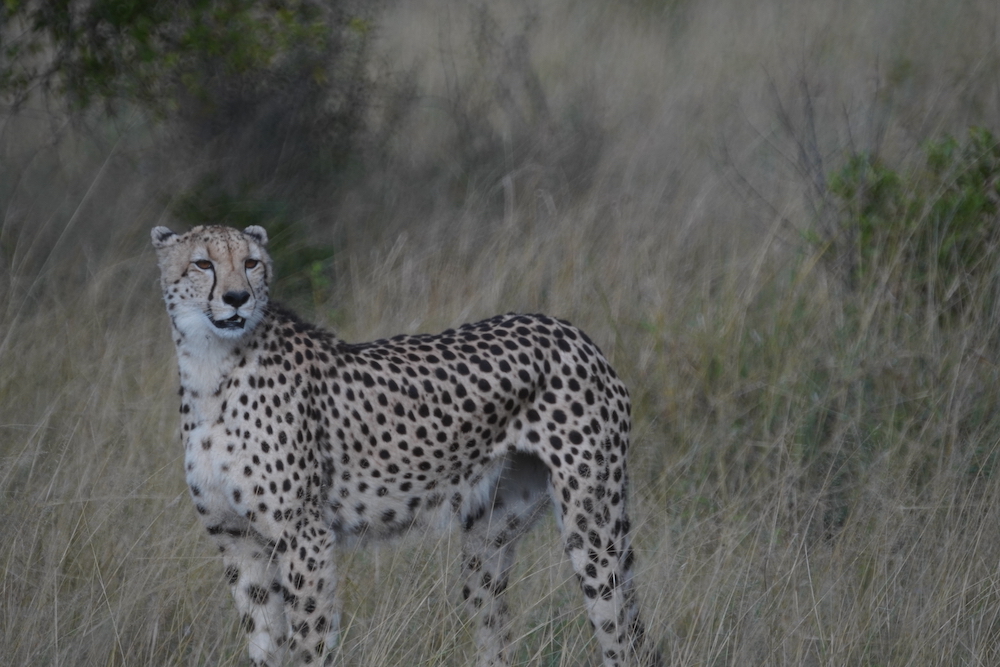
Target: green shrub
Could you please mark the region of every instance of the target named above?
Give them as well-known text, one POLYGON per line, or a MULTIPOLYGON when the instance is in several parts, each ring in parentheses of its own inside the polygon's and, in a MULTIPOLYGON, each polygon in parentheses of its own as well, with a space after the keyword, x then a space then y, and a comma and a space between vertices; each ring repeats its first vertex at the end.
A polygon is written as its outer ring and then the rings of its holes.
MULTIPOLYGON (((268 3, 266 8, 248 0, 197 0, 171 1, 99 0, 89 3, 63 1, 36 3, 11 0, 0 6, 3 46, 0 56, 0 94, 19 97, 35 83, 62 96, 71 107, 83 108, 95 101, 136 103, 163 114, 180 105, 185 95, 209 101, 213 79, 220 76, 245 78, 249 81, 280 66, 293 53, 322 52, 329 48, 330 32, 317 3, 289 0, 268 3)), ((318 70, 313 75, 321 79, 325 74, 318 70)))
POLYGON ((861 153, 851 155, 844 166, 830 178, 829 189, 840 212, 839 237, 823 242, 823 249, 845 269, 846 282, 853 289, 885 282, 895 297, 935 308, 943 317, 960 314, 993 301, 996 271, 1000 193, 1000 145, 989 130, 973 127, 962 142, 950 136, 924 145, 925 163, 920 168, 900 174, 872 155, 861 153))
POLYGON ((64 111, 74 119, 133 113, 165 128, 165 140, 195 177, 215 176, 231 197, 248 190, 265 193, 266 198, 301 202, 330 189, 330 182, 350 165, 369 96, 366 53, 372 32, 369 21, 348 9, 345 0, 272 0, 264 4, 250 0, 63 0, 57 3, 8 0, 0 4, 0 101, 16 111, 26 104, 64 111))

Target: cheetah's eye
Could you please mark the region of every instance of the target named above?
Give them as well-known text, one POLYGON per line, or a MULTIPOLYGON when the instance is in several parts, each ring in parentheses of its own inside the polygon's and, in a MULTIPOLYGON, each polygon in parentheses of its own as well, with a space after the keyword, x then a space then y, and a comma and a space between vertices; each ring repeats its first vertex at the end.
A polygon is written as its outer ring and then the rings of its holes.
POLYGON ((207 260, 198 260, 193 263, 198 267, 203 270, 207 270, 212 269, 213 266, 211 261, 207 260))
POLYGON ((245 262, 245 268, 248 270, 255 268, 260 262, 256 259, 247 259, 245 262))

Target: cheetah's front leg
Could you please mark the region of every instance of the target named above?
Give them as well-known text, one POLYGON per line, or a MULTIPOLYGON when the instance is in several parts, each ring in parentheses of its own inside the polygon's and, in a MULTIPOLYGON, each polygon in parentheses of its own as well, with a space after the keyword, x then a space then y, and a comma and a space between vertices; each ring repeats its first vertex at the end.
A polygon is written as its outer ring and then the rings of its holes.
POLYGON ((334 557, 335 535, 320 522, 303 519, 297 534, 286 533, 282 541, 288 544, 280 559, 280 578, 291 635, 288 647, 294 657, 293 664, 311 664, 318 658, 326 658, 328 662, 339 640, 340 606, 337 590, 337 578, 334 557))
POLYGON ((257 540, 247 535, 220 534, 215 536, 222 552, 226 579, 230 586, 241 621, 241 625, 248 635, 250 663, 256 667, 275 667, 282 664, 285 653, 284 647, 288 633, 288 625, 284 610, 284 603, 279 577, 278 565, 271 546, 264 546, 257 540))

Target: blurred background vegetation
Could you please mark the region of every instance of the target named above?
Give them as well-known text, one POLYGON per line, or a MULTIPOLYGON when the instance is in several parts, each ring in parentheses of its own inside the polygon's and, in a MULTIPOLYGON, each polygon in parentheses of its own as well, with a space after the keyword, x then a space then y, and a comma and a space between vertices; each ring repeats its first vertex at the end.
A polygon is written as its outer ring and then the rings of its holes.
MULTIPOLYGON (((352 341, 442 328, 508 310, 543 311, 574 321, 600 344, 633 391, 632 498, 645 614, 673 665, 993 665, 1000 656, 1000 509, 998 505, 1000 288, 1000 8, 991 1, 727 0, 341 2, 336 0, 6 1, 0 4, 0 602, 0 651, 9 665, 243 665, 244 649, 218 563, 185 495, 176 417, 176 372, 147 232, 153 225, 260 224, 269 230, 278 273, 276 296, 352 341)), ((473 649, 457 600, 457 544, 449 537, 345 555, 346 665, 468 665, 473 649)), ((526 544, 513 594, 520 610, 518 665, 599 664, 571 573, 548 523, 526 544)))

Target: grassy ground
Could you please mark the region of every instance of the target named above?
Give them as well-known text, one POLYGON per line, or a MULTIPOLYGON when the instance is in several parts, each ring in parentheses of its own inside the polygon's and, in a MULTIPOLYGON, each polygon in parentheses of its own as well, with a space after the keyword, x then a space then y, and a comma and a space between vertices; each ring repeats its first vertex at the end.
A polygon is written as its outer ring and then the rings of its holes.
MULTIPOLYGON (((552 3, 531 15, 521 3, 497 3, 487 12, 459 3, 414 2, 387 10, 372 74, 400 73, 419 93, 399 117, 390 98, 373 111, 373 125, 396 123, 377 168, 314 221, 315 239, 336 249, 328 279, 307 300, 310 313, 351 340, 438 329, 507 310, 542 311, 573 320, 601 345, 633 393, 632 501, 642 604, 650 630, 676 665, 979 665, 1000 660, 1000 489, 993 475, 1000 450, 999 314, 988 300, 949 323, 877 283, 851 289, 799 234, 815 221, 810 192, 817 155, 828 173, 847 147, 877 149, 896 164, 912 163, 923 140, 1000 118, 1000 14, 992 2, 706 2, 552 3)), ((176 158, 161 136, 133 118, 68 129, 43 116, 3 120, 0 186, 0 651, 9 665, 238 665, 245 654, 221 568, 186 496, 177 433, 176 372, 147 232, 152 225, 170 223, 171 197, 199 166, 176 158)), ((457 601, 457 544, 453 535, 345 554, 345 665, 465 665, 472 659, 471 640, 457 601)), ((518 618, 518 665, 598 664, 577 589, 548 520, 526 541, 512 588, 518 618)))

